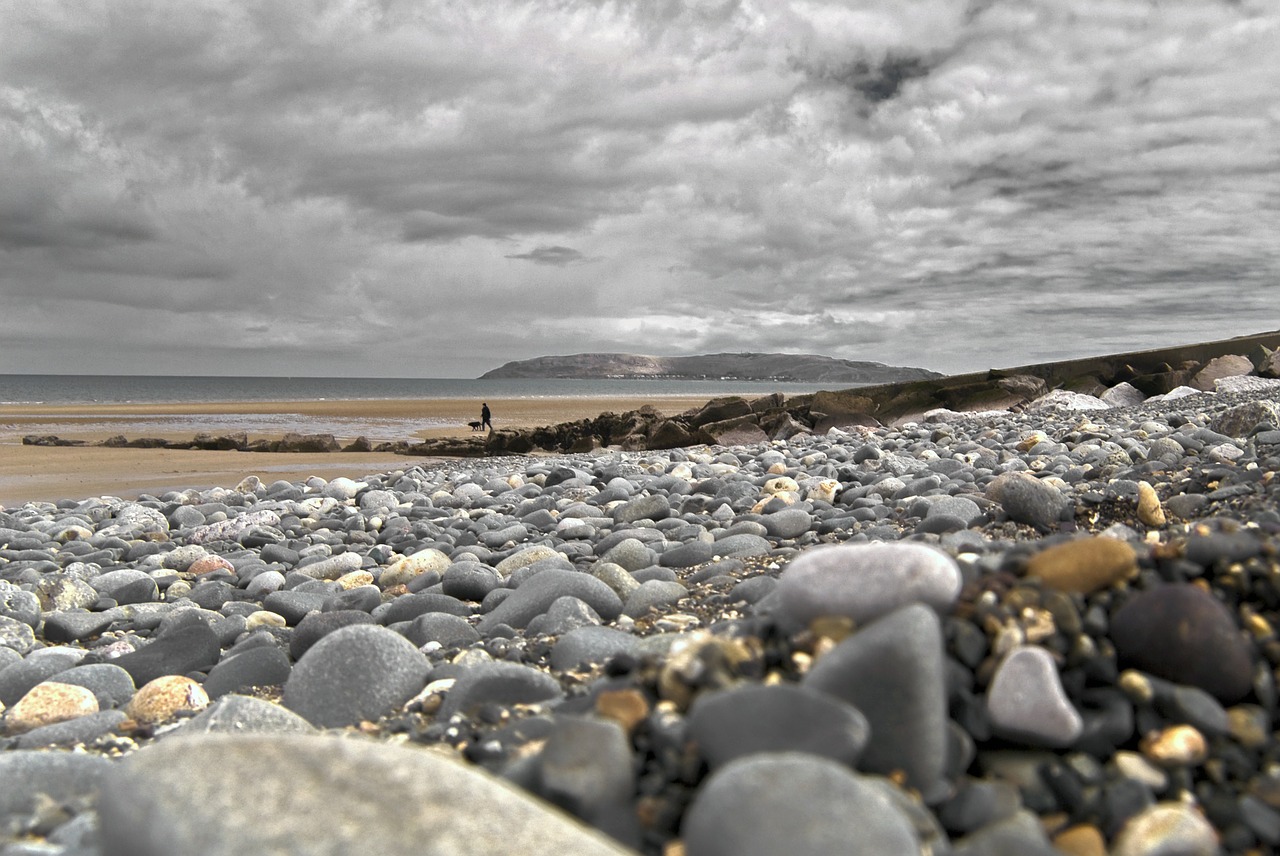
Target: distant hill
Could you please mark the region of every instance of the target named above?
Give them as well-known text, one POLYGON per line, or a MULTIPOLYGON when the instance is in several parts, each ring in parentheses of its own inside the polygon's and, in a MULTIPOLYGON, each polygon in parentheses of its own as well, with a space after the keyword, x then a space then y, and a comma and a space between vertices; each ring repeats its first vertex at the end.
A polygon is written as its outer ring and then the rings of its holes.
POLYGON ((848 384, 877 384, 912 381, 941 377, 939 373, 917 368, 887 366, 879 362, 842 360, 823 356, 768 353, 727 353, 680 357, 663 357, 643 355, 607 353, 590 353, 577 355, 547 356, 511 362, 483 374, 480 379, 615 378, 630 379, 729 380, 848 384))

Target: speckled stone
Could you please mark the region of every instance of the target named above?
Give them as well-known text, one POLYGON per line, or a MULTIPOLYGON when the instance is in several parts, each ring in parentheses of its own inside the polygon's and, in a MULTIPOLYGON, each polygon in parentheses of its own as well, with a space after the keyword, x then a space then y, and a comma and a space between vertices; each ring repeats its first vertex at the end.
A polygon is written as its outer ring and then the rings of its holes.
POLYGON ((167 721, 182 711, 201 711, 209 705, 209 698, 202 686, 189 678, 177 675, 169 675, 154 679, 140 688, 124 711, 135 721, 142 724, 153 724, 167 721))
POLYGON ((1027 575, 1043 581, 1046 586, 1062 591, 1088 594, 1111 586, 1137 573, 1137 556, 1133 547, 1124 541, 1108 537, 1086 537, 1054 545, 1032 556, 1027 565, 1027 575))
POLYGON ((1209 593, 1192 584, 1167 584, 1139 593, 1114 614, 1111 621, 1112 637, 1121 663, 1173 681, 1200 687, 1228 705, 1243 699, 1252 689, 1253 660, 1249 644, 1241 634, 1231 613, 1209 593))
POLYGON ((37 728, 99 712, 99 704, 93 692, 83 687, 50 681, 37 685, 25 694, 6 714, 4 720, 5 730, 10 734, 19 734, 37 728))

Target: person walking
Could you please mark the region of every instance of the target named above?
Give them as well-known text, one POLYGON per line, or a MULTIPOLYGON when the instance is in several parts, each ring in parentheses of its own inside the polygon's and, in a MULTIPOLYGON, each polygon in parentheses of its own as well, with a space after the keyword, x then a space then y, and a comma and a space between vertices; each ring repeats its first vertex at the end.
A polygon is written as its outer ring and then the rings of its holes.
POLYGON ((490 409, 486 403, 482 403, 481 418, 481 428, 491 430, 492 432, 491 413, 490 409))

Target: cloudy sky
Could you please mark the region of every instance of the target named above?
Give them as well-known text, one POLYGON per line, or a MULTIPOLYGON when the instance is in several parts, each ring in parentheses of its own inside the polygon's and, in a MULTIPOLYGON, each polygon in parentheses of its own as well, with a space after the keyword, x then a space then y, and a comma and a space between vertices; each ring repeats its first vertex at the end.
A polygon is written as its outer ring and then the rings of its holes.
POLYGON ((1280 5, 1273 0, 632 0, 373 0, 264 2, 107 0, 0 2, 0 372, 471 377, 511 359, 589 351, 683 354, 749 350, 812 353, 959 372, 1280 329, 1280 5))

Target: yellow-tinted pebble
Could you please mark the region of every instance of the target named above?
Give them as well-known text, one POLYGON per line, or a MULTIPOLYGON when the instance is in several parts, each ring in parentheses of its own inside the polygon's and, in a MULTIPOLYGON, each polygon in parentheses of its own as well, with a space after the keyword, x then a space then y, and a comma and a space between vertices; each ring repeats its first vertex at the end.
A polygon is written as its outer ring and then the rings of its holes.
POLYGON ((1138 482, 1137 515, 1140 521, 1148 526, 1154 527, 1165 526, 1167 519, 1157 493, 1151 485, 1145 482, 1138 482))
POLYGON ((1137 554, 1128 543, 1114 538, 1095 536, 1069 541, 1049 547, 1031 558, 1027 566, 1027 575, 1041 579, 1046 586, 1063 591, 1087 594, 1106 588, 1128 578, 1137 572, 1137 554))
POLYGON ((1107 856, 1107 849, 1104 837, 1098 828, 1091 825, 1079 825, 1070 827, 1056 835, 1052 840, 1053 845, 1068 856, 1107 856))
POLYGON ((184 676, 170 675, 157 678, 146 684, 136 692, 126 709, 126 714, 139 724, 155 724, 169 720, 182 711, 199 711, 207 707, 210 700, 204 689, 196 682, 184 676))
POLYGON ((373 584, 374 578, 372 574, 367 571, 360 570, 351 572, 340 577, 335 581, 342 590, 350 590, 359 587, 373 584))
POLYGON ((98 712, 99 704, 93 692, 83 687, 55 682, 45 682, 35 686, 9 709, 5 722, 6 731, 10 734, 19 734, 40 727, 70 720, 98 712))
POLYGON ((1270 717, 1265 709, 1257 705, 1243 704, 1228 709, 1228 730, 1232 738, 1247 748, 1258 749, 1266 747, 1270 741, 1270 717))
POLYGON ((1208 747, 1206 739, 1197 729, 1189 725, 1175 725, 1148 734, 1140 742, 1140 750, 1146 758, 1161 766, 1196 766, 1201 764, 1208 758, 1208 747))
POLYGON ((283 615, 267 610, 260 610, 249 614, 246 618, 246 630, 251 632, 255 630, 267 627, 278 627, 282 628, 287 626, 287 621, 283 615))

